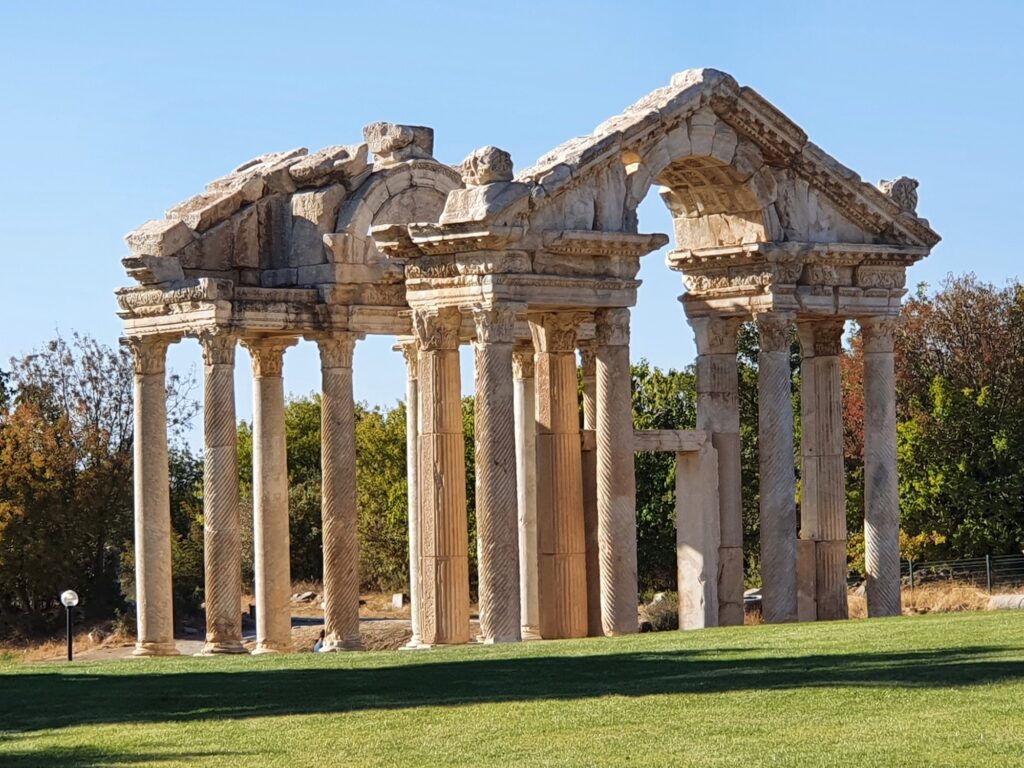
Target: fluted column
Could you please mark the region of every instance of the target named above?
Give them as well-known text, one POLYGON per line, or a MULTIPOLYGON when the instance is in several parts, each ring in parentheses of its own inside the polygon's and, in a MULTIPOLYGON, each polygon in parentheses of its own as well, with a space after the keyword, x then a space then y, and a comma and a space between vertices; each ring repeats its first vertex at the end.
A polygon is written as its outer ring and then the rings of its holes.
POLYGON ((256 610, 256 653, 291 651, 290 575, 288 485, 283 378, 283 356, 285 349, 295 343, 294 339, 266 338, 241 341, 251 355, 253 374, 253 477, 256 610))
POLYGON ((173 632, 173 609, 171 555, 171 535, 166 410, 165 360, 169 340, 162 338, 134 337, 126 340, 134 355, 134 504, 137 640, 133 655, 140 656, 177 655, 173 632))
POLYGON ((237 444, 237 426, 235 412, 234 373, 236 337, 221 333, 205 333, 200 336, 204 365, 204 538, 206 640, 202 654, 247 653, 242 643, 241 604, 241 538, 237 444))
POLYGON ((766 312, 755 317, 760 335, 761 346, 758 361, 759 449, 762 596, 763 620, 773 623, 797 620, 795 473, 794 454, 794 434, 790 366, 790 347, 794 318, 788 313, 766 312))
POLYGON ((636 501, 629 333, 630 314, 628 308, 602 309, 596 313, 597 349, 597 452, 598 530, 600 557, 600 593, 603 630, 605 635, 619 635, 638 632, 637 608, 638 604, 636 527, 636 501))
POLYGON ((322 389, 321 457, 322 461, 322 532, 325 636, 323 648, 327 651, 362 649, 359 626, 358 516, 357 509, 355 413, 352 364, 357 335, 344 333, 317 339, 321 359, 322 389))
POLYGON ((521 639, 515 423, 512 361, 516 306, 500 305, 494 307, 473 309, 477 335, 474 344, 476 372, 475 427, 476 502, 478 540, 480 544, 479 573, 479 594, 481 634, 485 643, 516 642, 521 639))
POLYGON ((419 418, 418 363, 418 349, 415 341, 409 341, 401 347, 407 366, 406 421, 407 481, 407 506, 409 553, 409 578, 411 622, 412 636, 405 647, 412 649, 423 647, 421 635, 420 612, 420 574, 419 507, 418 464, 419 418))
POLYGON ((540 637, 538 590, 538 545, 536 491, 536 430, 534 372, 534 349, 531 343, 517 344, 513 347, 514 408, 516 423, 516 461, 520 586, 521 635, 525 639, 534 639, 540 637))
MULTIPOLYGON (((586 546, 587 599, 588 609, 588 636, 600 636, 604 634, 602 620, 600 550, 598 530, 598 508, 597 453, 596 448, 582 451, 581 458, 582 487, 586 546)), ((579 341, 580 367, 582 382, 583 430, 595 431, 597 422, 597 349, 596 340, 579 341)))
POLYGON ((694 330, 698 354, 696 369, 697 409, 697 429, 710 432, 717 457, 719 519, 718 572, 717 576, 718 626, 742 625, 744 620, 743 592, 744 588, 741 458, 737 352, 736 339, 742 318, 696 317, 688 319, 694 330))
POLYGON ((575 353, 577 328, 581 320, 577 312, 543 314, 529 318, 536 352, 537 490, 539 589, 541 635, 546 639, 582 637, 587 633, 586 555, 582 493, 581 451, 575 353))
POLYGON ((895 368, 894 339, 899 320, 894 317, 873 317, 860 320, 865 362, 864 377, 865 421, 864 426, 866 588, 868 615, 872 617, 901 615, 899 555, 899 526, 900 522, 896 450, 895 368))
POLYGON ((843 415, 839 356, 844 325, 842 317, 798 322, 798 332, 802 351, 801 368, 801 425, 802 489, 800 527, 800 539, 814 541, 816 618, 820 620, 848 619, 845 490, 845 469, 843 457, 843 415))
POLYGON ((465 463, 462 423, 460 376, 458 345, 461 317, 458 308, 446 307, 432 310, 415 310, 413 316, 415 329, 420 348, 419 359, 420 435, 419 439, 420 541, 420 618, 422 641, 429 645, 466 643, 469 639, 469 587, 465 463))
POLYGON ((676 456, 676 537, 679 629, 683 630, 698 629, 718 626, 719 617, 718 582, 717 578, 720 532, 718 485, 707 480, 718 475, 717 452, 710 443, 704 443, 698 451, 679 452, 676 456))

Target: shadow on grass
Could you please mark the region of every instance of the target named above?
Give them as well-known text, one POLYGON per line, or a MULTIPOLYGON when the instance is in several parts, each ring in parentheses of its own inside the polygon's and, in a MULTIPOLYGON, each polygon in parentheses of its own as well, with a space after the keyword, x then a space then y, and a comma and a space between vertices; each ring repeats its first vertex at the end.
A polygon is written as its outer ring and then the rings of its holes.
POLYGON ((239 753, 203 752, 184 753, 172 750, 163 753, 145 752, 123 752, 92 747, 54 747, 38 750, 26 750, 3 752, 1 764, 6 768, 40 768, 40 766, 60 766, 64 768, 100 768, 104 766, 135 765, 145 762, 151 763, 172 762, 202 757, 234 755, 239 753))
POLYGON ((64 674, 57 672, 24 672, 0 675, 0 729, 9 735, 87 723, 123 723, 254 717, 495 702, 579 699, 606 695, 637 696, 676 693, 698 694, 755 690, 840 686, 954 687, 1024 679, 1024 661, 1005 658, 1006 649, 980 646, 915 652, 835 654, 776 658, 769 655, 729 657, 710 651, 677 650, 584 656, 462 659, 458 661, 401 663, 388 667, 362 668, 243 669, 175 672, 134 671, 64 674))

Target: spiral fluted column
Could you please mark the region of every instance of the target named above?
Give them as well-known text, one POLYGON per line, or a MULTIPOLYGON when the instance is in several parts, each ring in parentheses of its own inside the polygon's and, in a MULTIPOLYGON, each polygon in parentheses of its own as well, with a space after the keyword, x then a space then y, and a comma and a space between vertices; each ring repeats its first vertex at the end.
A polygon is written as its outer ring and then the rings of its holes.
POLYGON ((290 573, 288 485, 283 378, 283 356, 286 348, 294 344, 295 339, 264 338, 241 341, 251 355, 253 375, 253 476, 256 609, 256 654, 291 650, 290 573))
POLYGON ((534 639, 540 637, 538 591, 538 545, 536 493, 536 430, 534 372, 534 347, 530 343, 516 344, 513 348, 514 406, 516 424, 516 461, 520 586, 521 632, 523 639, 534 639))
POLYGON ((169 339, 131 336, 126 341, 134 355, 134 498, 137 640, 133 655, 140 656, 177 655, 173 632, 173 609, 171 554, 171 533, 166 408, 165 362, 169 339))
POLYGON ((864 426, 866 588, 868 615, 872 617, 900 615, 901 610, 899 552, 899 526, 900 522, 896 448, 895 369, 894 339, 899 319, 894 317, 871 317, 860 320, 865 361, 864 376, 865 421, 864 426))
POLYGON ((576 361, 576 330, 582 318, 578 313, 564 312, 531 316, 530 322, 536 353, 537 491, 539 590, 541 635, 546 639, 584 637, 587 633, 587 598, 586 555, 582 492, 581 451, 576 361))
POLYGON ((794 437, 790 365, 790 348, 794 319, 789 313, 767 312, 755 315, 761 342, 758 364, 760 513, 761 528, 762 612, 764 620, 770 623, 797 621, 796 532, 794 437))
MULTIPOLYGON (((588 624, 588 636, 600 636, 604 634, 602 619, 600 547, 598 529, 598 493, 596 435, 592 448, 583 450, 581 456, 582 487, 586 546, 588 624)), ((597 417, 597 350, 596 339, 578 342, 580 357, 580 370, 582 381, 583 429, 588 431, 596 431, 597 417)))
POLYGON ((420 618, 422 641, 429 645, 466 643, 469 639, 469 586, 465 462, 462 421, 459 354, 458 350, 461 315, 456 307, 413 311, 413 321, 419 347, 419 372, 420 426, 419 448, 420 528, 420 618))
POLYGON ((204 365, 204 551, 205 577, 206 639, 202 654, 247 653, 242 643, 241 604, 241 559, 242 552, 239 501, 239 482, 237 448, 237 425, 235 415, 234 370, 236 337, 221 333, 205 333, 200 336, 204 365))
POLYGON ((352 363, 357 334, 345 333, 316 339, 321 357, 322 387, 321 457, 322 461, 322 532, 325 636, 323 647, 325 651, 362 649, 359 627, 358 515, 357 510, 355 416, 352 363))
POLYGON ((742 625, 744 620, 743 592, 744 588, 740 421, 738 392, 737 333, 743 318, 695 317, 688 319, 694 331, 698 354, 696 368, 697 410, 697 429, 710 432, 717 457, 719 532, 717 586, 718 613, 717 624, 721 626, 742 625))
POLYGON ((843 415, 839 356, 844 325, 842 317, 798 322, 798 331, 801 347, 801 423, 802 491, 800 525, 800 539, 814 541, 815 560, 814 597, 816 619, 823 620, 848 618, 847 587, 845 483, 845 468, 843 454, 843 415))
POLYGON ((595 315, 597 339, 597 452, 598 530, 600 561, 600 594, 603 631, 606 636, 638 632, 637 608, 638 604, 636 524, 636 500, 630 358, 629 354, 630 314, 628 308, 601 309, 595 315))
POLYGON ((505 305, 473 309, 477 335, 474 344, 476 372, 475 445, 477 532, 480 545, 479 572, 479 594, 481 635, 485 643, 518 642, 521 638, 515 424, 512 362, 516 307, 505 305))

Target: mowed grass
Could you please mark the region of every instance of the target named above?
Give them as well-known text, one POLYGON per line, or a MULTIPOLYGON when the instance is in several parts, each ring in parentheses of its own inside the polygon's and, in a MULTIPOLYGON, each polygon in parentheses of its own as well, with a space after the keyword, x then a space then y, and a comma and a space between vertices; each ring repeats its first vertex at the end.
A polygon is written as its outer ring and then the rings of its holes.
POLYGON ((361 766, 761 766, 1024 766, 1024 612, 1002 612, 779 626, 746 627, 492 647, 464 647, 428 651, 217 658, 146 659, 66 664, 0 663, 0 766, 361 766))

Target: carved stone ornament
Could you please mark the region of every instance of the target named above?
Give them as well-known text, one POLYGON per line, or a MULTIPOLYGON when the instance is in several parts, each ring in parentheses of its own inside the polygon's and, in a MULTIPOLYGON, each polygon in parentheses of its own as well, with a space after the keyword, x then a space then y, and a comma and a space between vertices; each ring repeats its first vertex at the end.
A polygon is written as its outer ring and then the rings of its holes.
POLYGON ((584 378, 594 378, 596 375, 596 365, 597 339, 578 341, 578 346, 580 361, 580 369, 584 378))
POLYGON ((900 324, 900 318, 892 316, 873 316, 875 317, 860 318, 858 321, 860 326, 863 343, 863 349, 865 353, 893 353, 895 343, 895 336, 900 324))
POLYGON ((515 378, 520 379, 534 378, 535 352, 532 342, 516 343, 513 348, 513 373, 515 378))
POLYGON ((576 312, 557 312, 544 314, 531 319, 531 330, 536 348, 541 352, 548 353, 575 354, 576 346, 576 337, 579 325, 587 319, 587 314, 576 312))
POLYGON ((161 374, 165 373, 166 353, 171 340, 164 337, 140 336, 126 337, 123 342, 131 351, 133 355, 133 365, 134 373, 141 376, 161 374))
POLYGON ((893 180, 884 180, 880 181, 878 188, 904 211, 916 215, 918 200, 917 189, 920 183, 914 178, 903 176, 893 180))
POLYGON ((414 380, 418 379, 418 353, 419 349, 418 344, 414 341, 409 341, 400 345, 401 352, 406 362, 407 368, 407 376, 410 380, 414 380))
POLYGON ((595 313, 596 335, 598 344, 602 346, 621 346, 629 344, 630 334, 630 312, 627 308, 600 309, 595 313))
POLYGON ((473 151, 462 163, 459 167, 464 183, 470 187, 482 186, 496 182, 512 181, 513 177, 513 162, 510 154, 506 151, 493 146, 485 146, 473 151))
POLYGON ((906 281, 905 268, 897 267, 873 265, 862 265, 856 269, 855 278, 857 286, 863 288, 883 288, 892 290, 901 289, 905 286, 906 281))
POLYGON ((403 125, 384 122, 375 122, 363 128, 364 139, 380 165, 387 165, 411 159, 428 159, 432 157, 434 133, 432 127, 403 125))
POLYGON ((442 307, 434 309, 419 309, 413 310, 413 326, 421 348, 426 351, 449 350, 458 349, 461 323, 461 311, 456 307, 442 307))
POLYGON ((516 308, 508 305, 497 305, 487 308, 478 305, 472 309, 473 316, 476 327, 476 343, 513 343, 515 334, 516 308))
POLYGON ((219 332, 215 329, 200 331, 199 340, 201 345, 204 365, 208 366, 219 365, 233 366, 235 362, 235 351, 237 343, 237 337, 223 332, 219 332))
POLYGON ((737 333, 743 321, 740 317, 717 317, 709 316, 690 318, 689 322, 694 329, 695 341, 697 349, 699 355, 714 354, 724 354, 737 355, 737 333))
POLYGON ((841 318, 829 318, 825 319, 802 322, 798 324, 799 336, 804 357, 813 356, 817 357, 836 356, 840 353, 842 337, 845 329, 845 321, 841 318))
POLYGON ((296 343, 296 339, 272 337, 268 338, 241 340, 242 345, 248 350, 251 357, 253 376, 257 378, 268 377, 281 377, 283 372, 283 355, 286 349, 296 343))
POLYGON ((319 349, 322 369, 343 368, 351 368, 353 363, 353 356, 358 334, 348 333, 343 333, 315 338, 319 349))
POLYGON ((755 313, 755 321, 757 325, 760 337, 761 352, 789 352, 794 326, 794 317, 791 313, 769 312, 755 313))

